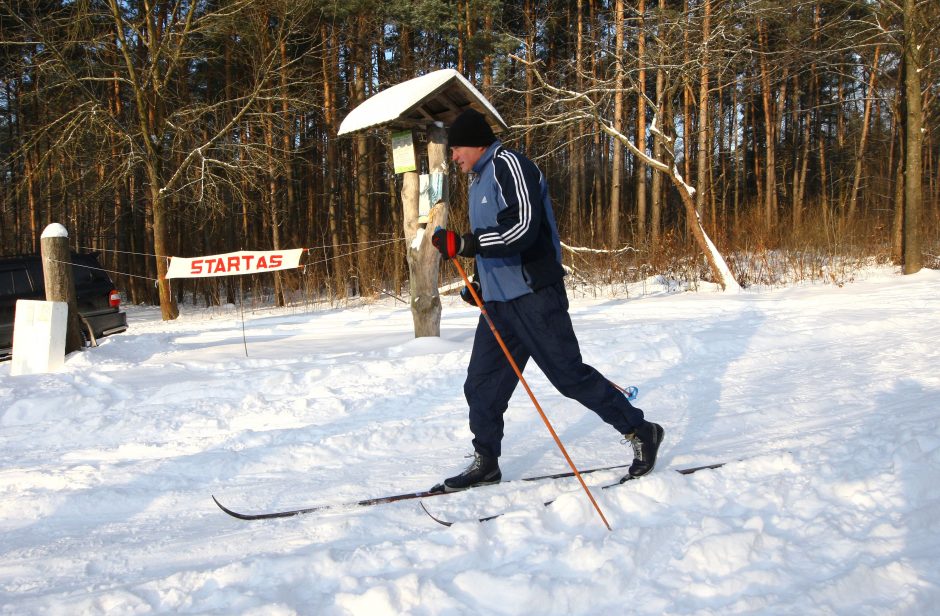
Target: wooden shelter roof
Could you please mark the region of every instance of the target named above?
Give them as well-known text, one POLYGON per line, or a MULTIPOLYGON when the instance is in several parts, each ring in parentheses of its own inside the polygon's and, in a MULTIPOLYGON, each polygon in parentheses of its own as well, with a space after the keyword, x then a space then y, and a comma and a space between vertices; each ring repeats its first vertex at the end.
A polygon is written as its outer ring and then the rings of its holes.
POLYGON ((393 130, 402 130, 424 127, 435 122, 441 122, 448 127, 460 113, 468 108, 473 108, 485 115, 495 132, 506 129, 507 125, 500 115, 484 96, 465 78, 454 69, 442 69, 403 82, 377 93, 352 110, 343 121, 338 132, 340 136, 353 133, 377 126, 385 126, 393 130))

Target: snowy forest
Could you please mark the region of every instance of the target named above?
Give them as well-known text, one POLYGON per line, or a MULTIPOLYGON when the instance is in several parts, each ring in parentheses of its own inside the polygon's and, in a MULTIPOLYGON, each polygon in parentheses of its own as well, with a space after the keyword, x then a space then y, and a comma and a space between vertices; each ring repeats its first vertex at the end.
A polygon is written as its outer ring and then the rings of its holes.
MULTIPOLYGON (((243 281, 227 278, 156 285, 162 257, 301 247, 308 249, 302 269, 271 278, 270 288, 251 289, 279 305, 300 298, 397 293, 407 283, 399 183, 391 164, 390 136, 383 129, 339 139, 337 126, 356 105, 389 86, 439 68, 456 68, 492 102, 511 127, 500 137, 538 162, 550 184, 560 231, 579 273, 619 281, 658 273, 692 280, 709 274, 689 235, 688 216, 673 185, 636 155, 637 150, 666 163, 694 188, 695 210, 741 284, 774 283, 783 269, 802 277, 821 276, 821 259, 873 259, 902 265, 906 273, 940 265, 940 4, 933 0, 593 0, 504 2, 499 0, 317 1, 0 0, 0 255, 38 252, 40 232, 51 221, 66 225, 73 249, 95 251, 132 303, 171 304, 179 301, 232 302, 243 281)), ((452 225, 465 226, 463 177, 451 173, 452 225)))

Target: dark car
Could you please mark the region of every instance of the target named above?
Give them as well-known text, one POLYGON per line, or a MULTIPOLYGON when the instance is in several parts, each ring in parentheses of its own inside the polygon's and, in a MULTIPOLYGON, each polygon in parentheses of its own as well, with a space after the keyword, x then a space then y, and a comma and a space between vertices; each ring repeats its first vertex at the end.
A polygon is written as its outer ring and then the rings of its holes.
MULTIPOLYGON (((126 314, 120 310, 120 297, 107 273, 103 270, 96 253, 73 253, 71 258, 77 305, 83 328, 83 335, 88 342, 101 337, 125 331, 127 327, 126 314)), ((32 255, 15 257, 0 257, 0 359, 7 359, 11 356, 16 301, 20 299, 45 300, 44 278, 41 256, 32 255)))

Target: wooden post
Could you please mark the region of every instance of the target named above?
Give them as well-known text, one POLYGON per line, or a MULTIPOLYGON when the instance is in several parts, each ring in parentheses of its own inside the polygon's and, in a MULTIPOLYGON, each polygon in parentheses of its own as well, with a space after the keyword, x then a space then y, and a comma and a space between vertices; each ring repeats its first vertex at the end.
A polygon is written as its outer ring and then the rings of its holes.
POLYGON ((403 220, 404 232, 406 240, 410 246, 417 235, 419 228, 418 217, 419 219, 420 178, 418 172, 414 171, 410 171, 402 174, 402 188, 401 193, 403 209, 403 220))
POLYGON ((440 69, 398 84, 361 102, 340 124, 337 136, 350 135, 381 125, 393 131, 392 144, 396 173, 404 173, 402 188, 404 215, 402 223, 405 236, 412 308, 416 337, 440 335, 441 304, 437 291, 441 266, 440 254, 431 245, 431 235, 438 226, 445 227, 448 221, 447 144, 445 122, 453 122, 462 111, 472 107, 485 114, 497 130, 508 128, 504 120, 469 81, 454 69, 440 69), (401 131, 425 131, 429 174, 428 197, 430 208, 426 219, 423 210, 416 166, 418 155, 412 159, 410 148, 415 148, 414 141, 401 131), (376 115, 389 119, 376 123, 376 115))
POLYGON ((63 302, 68 304, 68 314, 66 335, 65 354, 82 349, 83 341, 78 312, 71 258, 68 242, 68 233, 65 227, 58 223, 52 223, 45 228, 41 236, 41 252, 43 265, 46 300, 63 302))
POLYGON ((427 223, 418 223, 419 179, 417 172, 406 172, 403 178, 402 197, 404 213, 403 221, 407 248, 407 261, 409 269, 410 291, 415 337, 440 337, 441 302, 438 292, 438 284, 441 260, 440 255, 431 243, 431 235, 436 227, 447 225, 447 203, 448 195, 446 145, 446 132, 441 124, 436 123, 428 129, 428 166, 431 173, 444 173, 441 199, 430 210, 427 223))

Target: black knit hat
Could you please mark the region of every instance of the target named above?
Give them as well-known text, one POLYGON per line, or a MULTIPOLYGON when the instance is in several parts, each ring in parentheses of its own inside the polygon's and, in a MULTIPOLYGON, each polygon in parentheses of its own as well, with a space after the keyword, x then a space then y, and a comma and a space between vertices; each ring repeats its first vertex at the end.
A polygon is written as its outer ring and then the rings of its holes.
POLYGON ((473 147, 487 147, 494 142, 496 138, 484 115, 469 107, 459 115, 448 130, 448 147, 466 146, 473 147))

